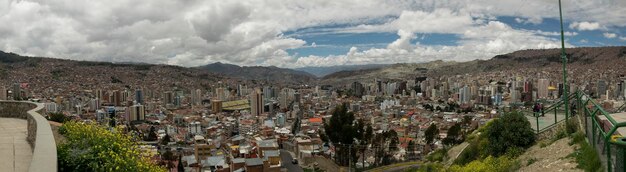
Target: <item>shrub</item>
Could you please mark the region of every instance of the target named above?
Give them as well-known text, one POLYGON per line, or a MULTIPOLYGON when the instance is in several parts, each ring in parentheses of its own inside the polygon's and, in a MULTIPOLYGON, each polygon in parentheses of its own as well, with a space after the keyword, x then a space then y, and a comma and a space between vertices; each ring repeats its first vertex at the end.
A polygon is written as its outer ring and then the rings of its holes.
POLYGON ((528 166, 538 161, 536 158, 530 158, 529 160, 528 158, 527 165, 528 166))
POLYGON ((578 131, 578 124, 576 119, 574 118, 572 118, 567 121, 566 122, 566 130, 568 135, 571 134, 572 134, 578 131))
POLYGON ((508 113, 502 116, 501 118, 493 120, 492 124, 487 127, 483 137, 485 137, 490 141, 486 148, 489 150, 490 155, 497 157, 506 153, 509 148, 518 147, 524 149, 529 147, 533 145, 535 141, 536 137, 534 132, 528 120, 522 113, 514 112, 512 113, 508 113))
POLYGON ((441 162, 445 159, 447 158, 447 150, 445 149, 439 149, 434 152, 430 154, 426 157, 427 160, 431 162, 441 162))
POLYGON ((59 128, 59 133, 63 135, 67 140, 58 145, 58 163, 59 171, 145 171, 149 172, 156 171, 166 171, 164 169, 155 164, 147 157, 143 155, 136 142, 128 135, 120 132, 122 131, 116 128, 111 130, 96 124, 89 124, 73 122, 68 122, 59 128))
POLYGON ((451 166, 447 171, 456 172, 493 172, 514 171, 519 168, 519 162, 516 161, 506 156, 502 156, 497 158, 491 157, 493 156, 489 156, 481 161, 473 161, 465 166, 455 165, 451 166))
POLYGON ((69 119, 69 118, 62 113, 50 113, 49 116, 50 120, 53 121, 61 123, 63 123, 70 120, 69 119))

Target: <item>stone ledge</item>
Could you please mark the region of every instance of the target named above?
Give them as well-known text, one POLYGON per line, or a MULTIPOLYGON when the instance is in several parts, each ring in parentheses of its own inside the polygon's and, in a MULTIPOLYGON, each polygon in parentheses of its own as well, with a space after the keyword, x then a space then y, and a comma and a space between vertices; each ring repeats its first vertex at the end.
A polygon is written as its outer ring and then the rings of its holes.
POLYGON ((43 104, 24 101, 0 101, 0 117, 16 118, 27 119, 28 123, 28 134, 27 139, 33 150, 33 154, 29 170, 31 172, 50 172, 48 171, 56 172, 58 168, 57 165, 57 153, 55 140, 50 126, 47 120, 40 114, 37 112, 43 109, 43 104))

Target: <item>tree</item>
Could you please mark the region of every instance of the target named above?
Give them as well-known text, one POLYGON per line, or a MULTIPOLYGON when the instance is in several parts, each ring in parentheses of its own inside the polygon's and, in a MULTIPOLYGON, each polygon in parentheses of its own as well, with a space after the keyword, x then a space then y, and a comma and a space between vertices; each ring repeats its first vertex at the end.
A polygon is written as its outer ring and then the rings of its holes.
POLYGON ((172 153, 169 149, 165 151, 162 155, 163 160, 173 161, 175 157, 174 158, 173 151, 172 153))
POLYGON ((365 154, 372 139, 373 133, 373 129, 371 125, 369 124, 365 125, 363 120, 358 120, 357 125, 357 130, 359 143, 358 145, 359 149, 358 149, 361 153, 362 164, 365 165, 365 154))
POLYGON ((461 128, 460 124, 457 123, 448 129, 446 138, 443 141, 445 145, 450 145, 457 144, 459 141, 459 137, 461 134, 461 128))
POLYGON ((69 119, 69 118, 62 113, 50 113, 49 116, 50 120, 53 121, 61 123, 63 123, 70 120, 69 119))
POLYGON ((184 168, 182 161, 182 155, 179 155, 178 158, 178 163, 177 168, 178 166, 177 171, 179 172, 183 172, 185 171, 184 168))
POLYGON ((164 171, 166 170, 151 161, 149 157, 145 156, 134 138, 127 134, 123 133, 121 128, 114 128, 110 130, 106 127, 95 124, 72 122, 65 122, 59 129, 59 133, 63 135, 65 139, 57 147, 58 167, 60 171, 158 171, 164 171))
POLYGON ((489 142, 487 148, 490 154, 496 157, 505 154, 508 150, 523 149, 528 148, 534 144, 536 137, 534 132, 530 125, 529 121, 522 113, 516 112, 504 114, 501 118, 495 120, 487 127, 484 135, 489 142))
POLYGON ((436 124, 431 124, 427 129, 425 132, 425 137, 427 144, 429 144, 433 143, 435 137, 439 134, 439 130, 436 124))
POLYGON ((300 127, 300 119, 298 116, 293 123, 292 126, 291 132, 294 136, 295 135, 297 134, 300 127))
POLYGON ((391 131, 386 131, 376 135, 373 142, 376 146, 374 146, 375 148, 375 161, 374 161, 376 165, 387 165, 393 163, 394 161, 393 155, 398 151, 399 137, 398 139, 397 133, 393 130, 389 130, 391 131))
POLYGON ((172 141, 170 136, 168 135, 170 134, 166 134, 161 140, 161 145, 166 145, 170 142, 172 141))
POLYGON ((147 138, 145 138, 145 141, 156 141, 158 138, 157 133, 156 135, 155 127, 153 126, 151 126, 147 136, 147 138))
POLYGON ((417 150, 416 147, 417 146, 414 142, 413 140, 412 140, 408 142, 407 147, 407 153, 408 151, 407 155, 408 157, 407 159, 411 160, 415 158, 415 151, 417 150))
POLYGON ((336 148, 335 160, 339 165, 343 166, 347 166, 349 162, 350 158, 349 152, 352 152, 356 157, 356 151, 350 151, 351 147, 354 141, 358 134, 356 125, 354 125, 355 118, 353 113, 348 111, 347 104, 344 103, 343 105, 335 107, 333 111, 332 115, 328 123, 324 123, 324 130, 330 141, 336 148))

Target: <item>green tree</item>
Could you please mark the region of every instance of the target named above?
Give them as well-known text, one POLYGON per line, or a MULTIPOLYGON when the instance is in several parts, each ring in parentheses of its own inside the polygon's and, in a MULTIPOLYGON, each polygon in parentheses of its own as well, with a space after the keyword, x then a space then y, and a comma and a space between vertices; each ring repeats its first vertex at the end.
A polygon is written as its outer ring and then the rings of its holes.
POLYGON ((161 140, 161 145, 166 145, 173 140, 171 138, 169 135, 170 134, 166 134, 161 140))
POLYGON ((300 119, 298 116, 293 123, 292 125, 291 132, 294 136, 295 135, 297 134, 300 127, 300 119))
POLYGON ((457 123, 448 129, 446 138, 443 140, 443 144, 447 145, 451 145, 456 144, 460 141, 459 137, 461 136, 461 128, 460 124, 457 123))
POLYGON ((415 151, 417 150, 416 146, 417 146, 414 142, 413 140, 412 140, 408 142, 407 147, 407 159, 411 160, 415 158, 415 151))
POLYGON ((516 112, 512 112, 504 115, 500 118, 494 120, 486 129, 484 135, 489 142, 487 148, 492 156, 496 157, 505 154, 507 151, 521 148, 524 149, 529 147, 533 145, 535 141, 536 137, 534 132, 530 125, 529 121, 522 113, 516 112))
POLYGON ((182 163, 182 155, 179 155, 178 158, 178 163, 177 168, 178 166, 177 171, 180 172, 184 172, 184 170, 185 172, 184 167, 182 163))
POLYGON ((156 130, 154 126, 151 126, 147 136, 145 139, 145 141, 155 141, 159 138, 158 137, 155 130, 156 130))
POLYGON ((95 124, 72 122, 67 122, 59 128, 59 133, 65 137, 64 141, 57 145, 58 152, 57 154, 59 171, 157 171, 166 171, 151 161, 149 157, 143 155, 147 152, 142 152, 137 142, 130 135, 122 133, 123 129, 119 128, 114 128, 111 130, 105 127, 95 124))
POLYGON ((63 123, 70 120, 69 119, 69 118, 62 113, 49 113, 49 117, 51 121, 60 122, 58 123, 63 123))
POLYGON ((439 130, 436 124, 431 124, 427 129, 425 132, 425 137, 427 144, 429 144, 433 143, 435 137, 438 136, 439 132, 439 130))
POLYGON ((396 132, 393 130, 389 130, 391 131, 385 131, 379 134, 378 134, 374 137, 374 141, 371 143, 375 145, 376 146, 372 146, 375 148, 374 152, 374 159, 375 157, 374 164, 377 165, 386 165, 390 164, 394 162, 393 155, 395 155, 398 150, 399 139, 396 132))
POLYGON ((347 104, 344 103, 340 106, 335 107, 333 111, 332 115, 328 123, 324 123, 324 130, 330 141, 336 148, 335 160, 337 164, 344 166, 348 165, 350 157, 349 152, 352 152, 355 156, 357 151, 350 151, 351 147, 355 139, 358 135, 356 125, 354 125, 355 118, 353 113, 348 111, 347 104))

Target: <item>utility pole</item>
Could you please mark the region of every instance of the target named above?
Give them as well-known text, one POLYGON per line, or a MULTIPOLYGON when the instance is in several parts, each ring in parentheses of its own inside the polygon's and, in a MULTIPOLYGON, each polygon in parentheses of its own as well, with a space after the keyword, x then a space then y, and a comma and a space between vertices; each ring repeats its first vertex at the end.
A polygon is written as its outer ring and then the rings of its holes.
POLYGON ((561 51, 561 56, 563 63, 563 81, 564 95, 563 93, 564 98, 565 116, 566 122, 568 119, 569 113, 569 96, 567 80, 567 72, 566 68, 567 60, 568 60, 565 52, 564 41, 564 40, 563 19, 562 14, 561 0, 559 0, 559 10, 560 18, 561 38, 561 42, 562 46, 561 51))

